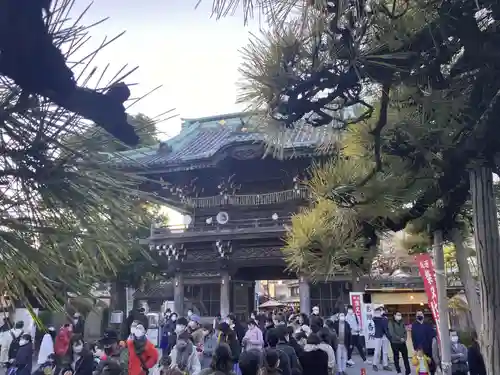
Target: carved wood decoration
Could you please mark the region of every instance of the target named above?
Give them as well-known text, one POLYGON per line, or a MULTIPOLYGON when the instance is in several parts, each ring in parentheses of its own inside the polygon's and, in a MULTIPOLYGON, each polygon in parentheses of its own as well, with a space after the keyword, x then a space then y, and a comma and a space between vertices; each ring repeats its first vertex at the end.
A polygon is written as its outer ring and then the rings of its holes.
POLYGON ((264 155, 264 150, 262 145, 252 145, 236 147, 231 150, 230 156, 235 159, 240 160, 248 160, 260 158, 264 155))

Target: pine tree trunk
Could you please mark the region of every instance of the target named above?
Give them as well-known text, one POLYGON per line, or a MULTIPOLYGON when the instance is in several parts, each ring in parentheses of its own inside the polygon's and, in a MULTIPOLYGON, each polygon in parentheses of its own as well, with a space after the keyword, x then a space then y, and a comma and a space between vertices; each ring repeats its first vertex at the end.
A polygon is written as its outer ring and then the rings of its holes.
POLYGON ((485 363, 487 374, 500 374, 500 284, 498 280, 500 276, 500 239, 498 227, 496 205, 493 189, 492 169, 484 167, 477 167, 470 172, 470 180, 473 209, 474 232, 479 271, 481 307, 481 333, 480 338, 481 348, 485 363))
POLYGON ((463 243, 463 237, 458 229, 454 229, 451 234, 456 252, 456 259, 461 282, 464 287, 469 309, 470 309, 473 322, 476 332, 480 332, 481 326, 481 310, 479 297, 476 288, 476 282, 472 275, 468 258, 467 250, 463 243))

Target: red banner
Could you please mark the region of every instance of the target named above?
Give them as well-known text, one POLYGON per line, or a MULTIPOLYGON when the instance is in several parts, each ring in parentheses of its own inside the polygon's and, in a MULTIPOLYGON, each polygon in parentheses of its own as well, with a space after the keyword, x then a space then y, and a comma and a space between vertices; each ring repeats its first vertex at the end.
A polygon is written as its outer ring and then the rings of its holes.
POLYGON ((358 320, 360 332, 362 332, 363 327, 363 323, 361 307, 361 294, 353 294, 351 297, 351 304, 353 308, 353 310, 358 320))
POLYGON ((416 256, 416 260, 418 264, 420 276, 421 276, 424 282, 424 286, 428 299, 428 304, 431 311, 436 324, 439 328, 440 316, 438 306, 438 292, 436 282, 436 278, 434 266, 431 258, 429 254, 420 254, 416 256))

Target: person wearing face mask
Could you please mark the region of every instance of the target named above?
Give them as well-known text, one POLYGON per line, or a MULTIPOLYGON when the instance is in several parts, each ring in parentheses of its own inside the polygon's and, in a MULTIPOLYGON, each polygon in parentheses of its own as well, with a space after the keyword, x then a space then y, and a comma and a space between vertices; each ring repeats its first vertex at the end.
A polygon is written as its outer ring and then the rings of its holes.
POLYGON ((69 347, 69 351, 66 356, 60 359, 60 366, 55 372, 66 375, 92 375, 95 365, 93 355, 89 350, 85 348, 83 338, 81 335, 73 335, 70 340, 69 347))
POLYGON ((227 318, 226 317, 226 322, 235 333, 241 347, 243 338, 245 335, 245 330, 234 314, 229 314, 227 318))
MULTIPOLYGON (((428 358, 433 358, 432 343, 433 339, 436 335, 435 331, 431 324, 424 321, 424 315, 422 311, 417 311, 416 316, 416 321, 412 325, 411 332, 411 336, 414 350, 420 347, 428 358)), ((433 360, 430 366, 430 372, 433 373, 435 372, 435 365, 433 360)))
POLYGON ((22 334, 19 341, 19 347, 17 351, 16 355, 12 364, 17 369, 16 372, 17 375, 31 375, 33 358, 33 346, 32 339, 31 335, 27 334, 22 334))
POLYGON ((382 310, 380 307, 376 309, 375 308, 373 320, 374 326, 374 331, 375 346, 373 360, 373 370, 378 372, 378 365, 379 367, 381 356, 382 360, 383 369, 387 371, 391 370, 388 363, 388 354, 389 348, 390 336, 388 328, 388 320, 382 316, 382 310))
POLYGON ((192 309, 188 309, 187 312, 187 316, 188 320, 190 319, 193 314, 193 310, 192 309))
POLYGON ((54 352, 55 327, 50 326, 47 331, 44 335, 41 343, 37 361, 37 365, 41 365, 45 363, 50 355, 55 353, 54 352))
POLYGON ((171 367, 179 369, 183 374, 192 375, 198 375, 201 370, 201 367, 198 354, 197 353, 196 348, 193 344, 190 337, 189 332, 185 331, 178 335, 176 344, 170 354, 171 362, 171 367))
POLYGON ((81 335, 82 337, 84 336, 85 322, 83 318, 79 312, 75 312, 73 316, 73 333, 81 335))
POLYGON ((168 313, 168 319, 166 314, 164 323, 162 329, 162 336, 160 344, 160 348, 162 351, 162 357, 168 356, 172 348, 171 341, 175 339, 175 329, 177 318, 177 313, 168 313))
POLYGON ((467 352, 467 348, 463 344, 459 342, 459 337, 456 331, 450 330, 451 351, 452 369, 452 375, 468 375, 469 371, 467 360, 468 359, 467 352))
POLYGON ((201 360, 204 350, 204 344, 206 332, 201 325, 201 320, 198 315, 192 314, 188 326, 188 331, 194 344, 196 348, 197 353, 201 360))
POLYGON ((9 367, 9 363, 14 360, 16 354, 19 347, 19 341, 23 333, 24 323, 23 321, 19 321, 15 323, 14 328, 8 331, 3 334, 3 338, 1 344, 0 361, 4 366, 9 367))
POLYGON ((363 339, 360 335, 360 326, 359 321, 357 316, 354 312, 353 308, 350 304, 347 308, 346 321, 348 322, 351 329, 351 345, 348 349, 348 359, 347 364, 352 367, 355 363, 352 359, 352 355, 354 347, 356 347, 363 361, 366 362, 366 357, 363 345, 363 339))
POLYGON ((343 375, 345 375, 347 364, 347 349, 351 344, 351 330, 349 325, 346 321, 344 313, 338 313, 338 320, 333 323, 334 329, 337 335, 337 339, 338 341, 336 354, 337 364, 337 368, 339 372, 343 375))
POLYGON ((319 316, 320 312, 319 308, 318 306, 314 306, 312 309, 312 311, 311 315, 314 316, 319 316))
POLYGON ((102 338, 98 341, 98 348, 95 352, 99 357, 99 362, 95 371, 96 375, 103 373, 105 368, 112 362, 119 364, 123 369, 126 365, 125 350, 119 346, 118 335, 116 331, 109 329, 104 332, 104 333, 102 338))
POLYGON ((157 364, 159 358, 159 354, 154 344, 147 339, 146 334, 146 328, 139 322, 132 333, 132 339, 127 340, 126 347, 128 351, 128 375, 148 375, 149 371, 157 364))
POLYGON ((397 374, 401 374, 401 370, 399 360, 400 353, 403 360, 406 375, 410 375, 411 371, 409 361, 407 343, 407 331, 400 312, 396 312, 394 315, 394 320, 390 321, 388 325, 392 351, 394 356, 394 363, 396 370, 397 374))

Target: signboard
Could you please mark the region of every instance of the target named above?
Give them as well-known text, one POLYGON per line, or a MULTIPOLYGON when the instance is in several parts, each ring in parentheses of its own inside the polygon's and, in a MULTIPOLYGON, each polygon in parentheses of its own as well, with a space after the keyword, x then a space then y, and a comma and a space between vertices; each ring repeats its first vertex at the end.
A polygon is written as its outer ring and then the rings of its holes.
MULTIPOLYGON (((435 271, 432 259, 429 254, 420 254, 416 256, 416 259, 419 269, 420 276, 422 277, 424 284, 424 288, 426 292, 428 300, 428 304, 433 315, 434 320, 438 328, 440 325, 440 314, 438 308, 438 303, 436 279, 435 271)), ((439 330, 437 330, 438 334, 439 336, 439 330)))
POLYGON ((358 319, 360 327, 360 334, 364 335, 365 341, 366 349, 375 349, 375 340, 374 336, 375 330, 374 324, 372 319, 373 315, 373 304, 368 304, 363 302, 363 292, 350 292, 350 303, 353 307, 353 309, 358 319))
POLYGON ((123 321, 123 311, 112 311, 110 315, 110 323, 113 324, 121 324, 123 321))

